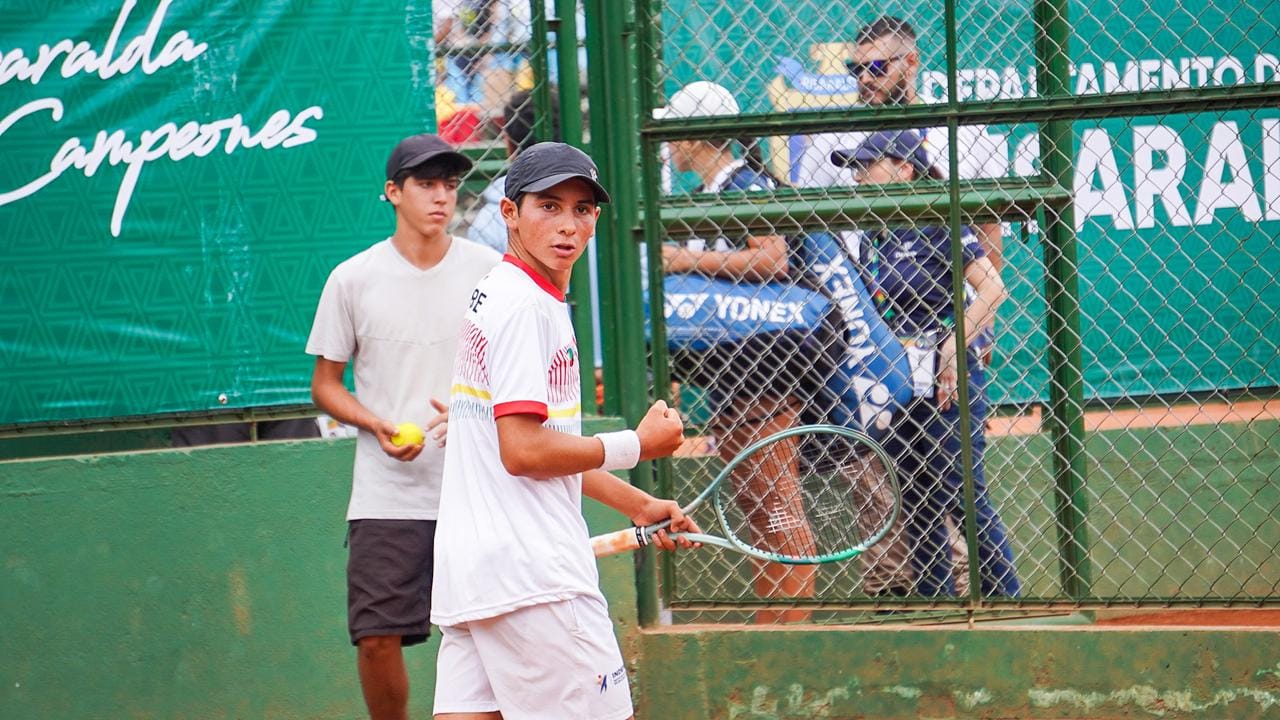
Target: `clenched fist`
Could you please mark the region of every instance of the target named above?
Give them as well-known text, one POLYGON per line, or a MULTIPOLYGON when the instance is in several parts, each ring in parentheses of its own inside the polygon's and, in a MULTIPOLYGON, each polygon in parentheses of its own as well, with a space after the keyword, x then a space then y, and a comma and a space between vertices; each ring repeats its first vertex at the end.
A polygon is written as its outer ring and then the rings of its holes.
POLYGON ((669 456, 683 443, 683 424, 678 411, 667 406, 666 401, 658 400, 649 409, 636 428, 636 432, 640 440, 642 461, 669 456))

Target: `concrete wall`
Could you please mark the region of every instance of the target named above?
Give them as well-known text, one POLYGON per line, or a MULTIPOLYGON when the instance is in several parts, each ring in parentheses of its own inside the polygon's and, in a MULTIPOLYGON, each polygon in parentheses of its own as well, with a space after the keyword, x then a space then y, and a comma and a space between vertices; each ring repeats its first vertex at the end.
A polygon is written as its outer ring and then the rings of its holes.
POLYGON ((735 631, 689 628, 643 634, 643 655, 662 662, 642 662, 636 682, 642 700, 638 717, 713 720, 809 720, 813 718, 978 718, 1027 720, 1057 718, 1104 720, 1136 718, 1250 720, 1280 717, 1280 634, 1273 629, 1108 629, 1085 627, 921 628, 739 629, 735 631))
MULTIPOLYGON (((357 718, 364 710, 345 628, 344 536, 352 442, 315 441, 0 462, 0 719, 357 718)), ((1280 718, 1280 634, 1272 630, 1018 628, 680 628, 642 633, 635 628, 634 573, 630 555, 601 561, 601 577, 630 663, 642 718, 796 719, 801 718, 1280 718)), ((1253 502, 1275 496, 1275 434, 1255 434, 1257 447, 1232 440, 1238 455, 1253 466, 1253 502)), ((435 642, 408 651, 414 718, 429 716, 435 642)), ((618 527, 625 519, 588 501, 587 517, 595 532, 618 527)), ((1131 450, 1121 439, 1152 447, 1161 438, 1115 438, 1116 458, 1131 450)), ((1273 557, 1256 579, 1274 589, 1273 557)), ((1197 433, 1182 433, 1176 443, 1206 447, 1197 433)), ((1138 462, 1125 472, 1145 476, 1154 471, 1138 462)), ((1139 481, 1116 472, 1118 486, 1139 481)), ((1274 547, 1280 537, 1257 539, 1274 547)))

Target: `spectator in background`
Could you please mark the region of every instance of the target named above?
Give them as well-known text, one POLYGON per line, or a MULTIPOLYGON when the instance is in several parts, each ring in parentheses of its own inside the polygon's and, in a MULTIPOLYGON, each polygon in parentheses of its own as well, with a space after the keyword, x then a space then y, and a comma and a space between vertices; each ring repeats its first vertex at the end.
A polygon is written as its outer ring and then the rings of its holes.
POLYGON ((478 105, 483 103, 485 95, 482 73, 490 54, 483 46, 490 41, 493 25, 495 0, 432 0, 435 45, 445 51, 445 84, 453 94, 457 103, 464 105, 478 105))
MULTIPOLYGON (((663 247, 664 270, 668 272, 697 272, 711 276, 758 281, 785 279, 788 275, 788 248, 784 236, 717 237, 709 243, 701 238, 681 244, 668 244, 663 247)), ((702 182, 697 193, 773 190, 780 184, 766 169, 753 142, 744 142, 741 158, 734 153, 734 140, 677 140, 667 144, 674 170, 695 173, 702 182)), ((699 81, 689 84, 673 95, 668 106, 654 110, 654 119, 685 118, 740 114, 739 106, 729 90, 713 82, 699 81)))
MULTIPOLYGON (((903 416, 896 420, 885 447, 895 460, 902 480, 904 518, 916 577, 915 592, 928 597, 956 595, 957 589, 950 555, 952 527, 964 527, 960 413, 956 402, 958 352, 966 352, 970 401, 977 546, 976 551, 982 597, 1019 595, 1020 591, 1007 531, 988 495, 983 462, 987 405, 985 371, 975 352, 976 333, 968 335, 968 347, 958 349, 952 298, 951 235, 945 226, 885 229, 860 233, 872 294, 883 317, 908 350, 916 396, 903 416)), ((923 134, 910 130, 872 133, 855 150, 832 153, 831 163, 853 169, 858 184, 903 183, 941 175, 928 154, 923 134)), ((1008 293, 998 272, 973 234, 966 227, 962 239, 965 281, 975 289, 963 315, 966 327, 984 327, 1008 293)))
MULTIPOLYGON (((869 106, 908 105, 923 102, 916 91, 921 62, 916 33, 909 23, 899 17, 883 16, 860 29, 855 42, 852 59, 847 62, 848 71, 857 80, 860 99, 869 106)), ((856 148, 866 137, 865 132, 815 134, 808 138, 809 148, 802 157, 797 186, 824 187, 853 184, 854 177, 845 169, 832 166, 827 160, 833 151, 856 148)), ((1008 161, 1003 143, 981 125, 965 125, 958 128, 958 167, 960 178, 967 179, 1003 177, 1008 171, 1008 161)), ((949 171, 947 127, 943 126, 923 129, 925 149, 933 165, 945 180, 949 171)), ((1001 224, 993 223, 976 227, 976 235, 998 272, 1003 266, 1001 224)))
MULTIPOLYGON (((901 18, 886 15, 861 28, 856 38, 852 59, 846 64, 850 74, 857 80, 860 99, 869 106, 906 105, 922 102, 916 89, 921 62, 916 33, 910 24, 901 18)), ((856 180, 847 168, 832 165, 828 160, 832 153, 857 147, 869 135, 864 132, 818 134, 808 138, 809 148, 802 157, 797 186, 823 187, 854 184, 856 180)), ((884 539, 864 557, 865 571, 864 588, 871 594, 902 596, 913 581, 906 548, 901 536, 895 533, 884 539)), ((958 168, 960 177, 965 179, 999 177, 1006 175, 1008 164, 1003 144, 979 124, 958 127, 958 168)), ((924 149, 939 179, 946 179, 948 171, 948 133, 946 126, 923 129, 924 149)), ((978 240, 997 273, 1003 268, 1003 242, 1000 222, 975 227, 978 240)), ((967 592, 966 547, 959 527, 950 530, 952 556, 961 595, 967 592)), ((982 359, 989 362, 992 342, 993 315, 988 325, 968 328, 982 359)), ((850 249, 856 258, 860 249, 855 243, 850 249)))
MULTIPOLYGON (((794 357, 774 344, 765 348, 749 339, 741 343, 724 344, 697 354, 692 360, 672 359, 675 376, 706 389, 721 457, 727 461, 755 441, 798 424, 801 407, 791 386, 800 373, 788 371, 794 357)), ((667 243, 662 248, 663 268, 666 273, 690 273, 751 283, 785 280, 789 277, 788 242, 780 235, 757 236, 744 234, 736 237, 698 238, 681 244, 667 243)), ((698 193, 774 190, 779 182, 767 172, 752 142, 743 143, 742 157, 734 154, 735 140, 678 140, 666 144, 675 171, 695 173, 701 181, 698 193)), ((798 473, 797 447, 789 446, 786 456, 771 457, 772 467, 794 468, 791 477, 779 476, 757 467, 748 468, 742 481, 760 485, 749 494, 759 500, 757 507, 743 508, 755 534, 765 546, 781 549, 809 533, 792 530, 783 534, 770 529, 764 506, 772 502, 781 506, 801 500, 795 480, 798 473)), ((674 119, 741 114, 732 92, 715 83, 697 80, 676 91, 667 106, 653 110, 655 119, 674 119)), ((754 587, 760 597, 813 597, 816 589, 814 568, 759 562, 754 587)), ((798 622, 808 619, 808 611, 790 610, 781 612, 763 611, 756 613, 757 623, 798 622)))
POLYGON ((351 643, 357 646, 358 673, 370 715, 374 720, 406 718, 409 687, 401 647, 425 642, 429 634, 434 540, 443 467, 447 409, 442 401, 451 391, 452 368, 462 321, 476 283, 500 261, 492 250, 447 233, 456 206, 458 181, 472 163, 436 135, 422 134, 402 139, 387 161, 384 194, 395 210, 395 234, 340 264, 329 276, 320 299, 306 352, 316 356, 311 391, 316 405, 340 422, 358 427, 348 521, 348 618, 351 643), (394 440, 400 422, 413 422, 425 427, 429 438, 413 444, 394 440), (348 363, 352 364, 356 393, 348 391, 342 379, 348 363))
MULTIPOLYGON (((538 138, 533 135, 537 117, 532 92, 519 90, 510 97, 504 108, 501 135, 509 158, 513 160, 523 150, 542 140, 559 141, 560 131, 557 96, 552 92, 550 122, 552 138, 538 138)), ((482 193, 483 203, 477 212, 468 231, 469 238, 501 253, 505 253, 508 241, 507 226, 501 215, 500 204, 505 194, 506 174, 495 178, 482 193)))

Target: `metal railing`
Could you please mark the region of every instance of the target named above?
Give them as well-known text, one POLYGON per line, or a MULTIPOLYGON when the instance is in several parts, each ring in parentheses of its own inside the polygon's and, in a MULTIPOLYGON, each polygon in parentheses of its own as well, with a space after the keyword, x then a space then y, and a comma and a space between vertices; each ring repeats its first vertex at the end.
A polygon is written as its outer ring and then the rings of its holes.
MULTIPOLYGON (((876 595, 866 562, 825 569, 814 596, 755 598, 749 580, 759 569, 709 551, 662 561, 658 585, 642 584, 642 620, 655 623, 664 604, 680 619, 745 618, 754 607, 802 607, 835 620, 874 619, 867 611, 900 608, 964 610, 1097 607, 1118 604, 1274 604, 1280 594, 1274 557, 1280 544, 1275 388, 1280 371, 1274 333, 1280 305, 1280 148, 1273 108, 1280 95, 1280 73, 1265 74, 1280 45, 1276 19, 1260 12, 1243 30, 1213 10, 1193 19, 1185 10, 1166 16, 1139 3, 1073 3, 1045 0, 1001 7, 948 1, 915 7, 860 4, 635 0, 624 8, 596 0, 586 3, 592 150, 616 200, 601 223, 600 240, 605 349, 606 408, 635 422, 651 394, 676 401, 696 424, 700 450, 636 475, 637 482, 688 498, 693 490, 682 481, 722 462, 712 450, 719 434, 740 431, 700 408, 708 392, 705 357, 679 349, 667 337, 672 276, 728 279, 744 299, 761 299, 759 278, 732 278, 728 267, 673 270, 663 246, 696 254, 717 237, 736 249, 781 236, 791 249, 808 233, 868 235, 868 227, 918 233, 944 227, 948 236, 946 290, 959 346, 987 328, 966 328, 965 229, 1003 222, 1009 300, 999 308, 991 365, 981 353, 957 353, 957 375, 966 378, 976 359, 990 376, 991 411, 975 412, 979 386, 958 382, 957 454, 948 469, 963 478, 954 531, 971 551, 963 594, 925 592, 918 578, 889 595, 876 595), (832 61, 818 51, 857 51, 854 28, 895 7, 917 26, 939 30, 919 37, 920 55, 940 55, 932 103, 873 107, 847 102, 796 110, 760 98, 787 79, 770 54, 789 43, 813 43, 816 65, 832 61), (934 158, 950 180, 881 186, 840 183, 808 187, 788 153, 824 134, 938 128, 948 151, 934 158), (1186 190, 1186 175, 1219 173, 1195 200, 1209 209, 1209 220, 1193 226, 1171 216, 1151 225, 1104 229, 1101 220, 1131 211, 1109 206, 1116 147, 1088 131, 1106 122, 1160 141, 1145 157, 1147 210, 1186 190), (698 194, 670 163, 674 144, 742 137, 767 138, 766 165, 802 187, 759 187, 698 194), (1209 119, 1242 117, 1262 127, 1264 148, 1242 164, 1230 139, 1208 137, 1194 169, 1169 182, 1169 164, 1188 143, 1168 141, 1144 117, 1195 127, 1209 119), (1176 351, 1162 321, 1175 309, 1204 316, 1214 334, 1237 318, 1239 340, 1220 340, 1208 350, 1233 350, 1234 367, 1170 371, 1160 363, 1176 351), (982 546, 993 533, 974 518, 981 502, 999 510, 1022 583, 1017 594, 987 589, 982 546), (964 84, 980 74, 965 68, 1002 54, 1035 67, 1030 89, 1006 98, 962 97, 964 84), (699 79, 721 84, 744 110, 654 120, 650 112, 699 79), (1033 137, 1005 154, 1004 173, 966 175, 963 139, 976 128, 986 137, 1033 137), (1230 58, 1250 50, 1258 57, 1256 81, 1190 88, 1207 55, 1230 58), (1097 289, 1124 287, 1126 263, 1145 270, 1131 275, 1155 283, 1152 245, 1170 254, 1169 267, 1191 264, 1190 271, 1151 295, 1115 290, 1099 303, 1097 289), (1092 62, 1108 91, 1087 90, 1081 33, 1104 34, 1117 27, 1116 57, 1092 62), (1160 87, 1150 68, 1178 67, 1144 60, 1154 50, 1194 58, 1160 87), (1196 256, 1221 268, 1198 267, 1178 251, 1216 239, 1248 248, 1196 256), (1238 178, 1251 170, 1258 211, 1247 205, 1238 178), (1235 298, 1231 284, 1248 277, 1249 297, 1235 298), (1126 47, 1137 81, 1122 74, 1126 47), (1144 358, 1137 369, 1123 364, 1134 352, 1144 358), (1126 345, 1122 337, 1164 336, 1126 345), (1222 479, 1216 465, 1227 464, 1235 475, 1222 479), (1078 217, 1080 197, 1091 192, 1090 203, 1078 217), (633 362, 648 351, 649 367, 633 362)), ((907 537, 916 572, 941 550, 921 537, 907 537)), ((1232 79, 1233 63, 1209 58, 1203 75, 1232 79)), ((840 86, 839 79, 818 69, 812 88, 840 86)), ((936 492, 927 473, 914 479, 919 493, 936 492)), ((795 289, 806 269, 773 283, 795 289)))

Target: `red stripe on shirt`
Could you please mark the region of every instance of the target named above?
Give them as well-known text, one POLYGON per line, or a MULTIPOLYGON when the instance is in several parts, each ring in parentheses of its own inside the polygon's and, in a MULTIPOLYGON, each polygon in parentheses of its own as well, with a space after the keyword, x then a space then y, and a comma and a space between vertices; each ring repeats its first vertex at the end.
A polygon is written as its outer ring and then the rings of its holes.
POLYGON ((531 414, 539 417, 541 422, 545 422, 548 417, 548 409, 545 403, 534 401, 511 401, 493 405, 493 415, 495 420, 500 417, 517 414, 531 414))
POLYGON ((539 287, 560 302, 565 302, 565 294, 548 279, 526 263, 513 255, 508 254, 503 256, 503 260, 515 266, 520 269, 530 277, 535 283, 539 287))

